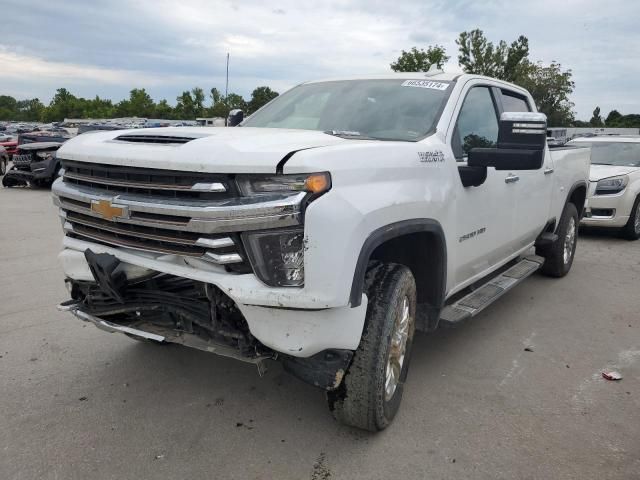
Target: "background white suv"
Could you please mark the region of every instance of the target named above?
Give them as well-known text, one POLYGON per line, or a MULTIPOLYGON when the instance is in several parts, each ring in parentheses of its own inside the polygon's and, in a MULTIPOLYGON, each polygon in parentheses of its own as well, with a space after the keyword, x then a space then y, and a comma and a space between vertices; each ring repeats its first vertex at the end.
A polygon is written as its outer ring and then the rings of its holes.
POLYGON ((621 229, 622 234, 626 237, 634 240, 640 238, 640 136, 632 136, 618 137, 605 136, 601 137, 579 138, 571 141, 567 145, 584 146, 591 146, 591 159, 590 182, 588 206, 581 223, 586 226, 616 228, 621 229))

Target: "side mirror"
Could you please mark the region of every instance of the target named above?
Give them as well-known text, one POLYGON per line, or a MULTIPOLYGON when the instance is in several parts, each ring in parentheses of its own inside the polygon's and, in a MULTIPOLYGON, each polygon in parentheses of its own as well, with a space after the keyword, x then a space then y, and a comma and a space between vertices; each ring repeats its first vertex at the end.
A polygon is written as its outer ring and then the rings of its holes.
POLYGON ((240 109, 234 109, 229 112, 229 113, 227 121, 227 126, 231 127, 235 127, 236 126, 242 122, 244 118, 244 112, 240 109))
POLYGON ((545 115, 541 113, 525 112, 504 112, 500 119, 497 148, 472 148, 468 155, 468 167, 493 167, 497 170, 534 170, 539 169, 543 166, 546 141, 547 124, 545 115))

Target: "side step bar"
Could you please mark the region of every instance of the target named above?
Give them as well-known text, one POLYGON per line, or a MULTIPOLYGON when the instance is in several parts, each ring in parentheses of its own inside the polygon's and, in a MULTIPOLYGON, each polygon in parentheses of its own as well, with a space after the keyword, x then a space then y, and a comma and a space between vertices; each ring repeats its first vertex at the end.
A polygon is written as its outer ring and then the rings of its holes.
POLYGON ((544 262, 544 258, 534 255, 524 258, 510 268, 498 275, 492 278, 484 284, 467 295, 454 303, 446 306, 441 313, 440 326, 453 326, 475 316, 499 298, 505 293, 534 273, 541 267, 544 262))

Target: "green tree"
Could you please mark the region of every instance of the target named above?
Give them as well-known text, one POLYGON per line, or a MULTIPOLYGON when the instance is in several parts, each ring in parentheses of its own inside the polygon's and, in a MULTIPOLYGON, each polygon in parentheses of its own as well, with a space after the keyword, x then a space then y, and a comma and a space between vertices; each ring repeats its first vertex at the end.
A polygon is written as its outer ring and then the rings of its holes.
POLYGON ((203 117, 205 113, 205 109, 204 104, 206 96, 202 88, 198 87, 195 87, 191 90, 194 106, 195 117, 203 117))
POLYGON ((43 115, 45 107, 39 99, 36 98, 32 99, 22 100, 16 102, 16 106, 15 119, 25 121, 39 121, 43 115))
POLYGON ((175 109, 176 116, 181 119, 192 120, 196 118, 196 112, 195 103, 190 91, 184 91, 181 95, 177 97, 177 103, 175 109))
POLYGON ((598 106, 593 110, 593 115, 589 122, 592 127, 603 127, 604 125, 603 121, 600 114, 600 107, 598 106))
POLYGON ((50 122, 53 121, 60 121, 66 118, 73 118, 75 114, 79 113, 77 98, 73 95, 65 88, 59 88, 50 103, 43 116, 44 121, 50 122))
POLYGON ((623 117, 621 113, 614 109, 614 110, 610 111, 610 112, 606 118, 605 121, 606 126, 609 127, 615 126, 620 123, 623 117))
POLYGON ((539 111, 547 115, 548 126, 568 126, 574 123, 573 104, 569 98, 574 88, 571 70, 562 70, 561 64, 553 62, 549 65, 544 65, 539 62, 535 64, 529 62, 521 72, 521 76, 514 82, 530 92, 533 97, 539 111))
POLYGON ((444 47, 439 45, 428 46, 427 50, 419 49, 415 46, 409 51, 402 50, 401 54, 396 61, 390 64, 391 69, 396 72, 427 72, 432 65, 436 65, 440 70, 450 57, 446 55, 446 51, 444 47))
POLYGON ((241 95, 233 93, 231 93, 225 98, 224 102, 227 106, 229 110, 236 109, 241 109, 245 111, 247 110, 247 103, 241 95))
POLYGON ((218 89, 214 87, 210 89, 210 95, 212 102, 212 106, 214 106, 221 101, 222 97, 218 89))
POLYGON ((496 45, 486 39, 482 30, 476 29, 466 32, 461 32, 456 42, 459 47, 458 61, 464 72, 488 76, 511 82, 517 81, 528 66, 529 47, 527 37, 521 36, 509 46, 503 39, 496 45))
POLYGON ((163 119, 169 119, 174 118, 174 110, 168 103, 166 99, 162 99, 158 103, 155 108, 154 114, 154 118, 163 119))
POLYGON ((250 114, 256 111, 263 106, 278 96, 278 92, 273 91, 270 87, 266 86, 261 86, 254 89, 251 95, 251 98, 247 105, 247 111, 246 113, 250 114))

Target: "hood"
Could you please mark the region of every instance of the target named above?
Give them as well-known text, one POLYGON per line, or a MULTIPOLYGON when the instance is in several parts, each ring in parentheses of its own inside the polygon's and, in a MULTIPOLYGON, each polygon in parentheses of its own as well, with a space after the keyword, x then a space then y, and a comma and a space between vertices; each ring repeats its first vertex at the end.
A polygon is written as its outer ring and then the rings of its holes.
POLYGON ((18 150, 25 151, 40 150, 58 148, 63 143, 59 142, 35 142, 31 143, 22 144, 18 145, 18 150))
POLYGON ((623 175, 638 171, 640 168, 638 167, 624 166, 604 165, 592 164, 590 170, 590 181, 594 182, 603 179, 615 176, 623 175))
POLYGON ((173 170, 218 173, 275 173, 278 163, 291 152, 355 141, 366 142, 362 140, 346 140, 317 131, 237 127, 165 127, 160 128, 137 129, 101 132, 80 135, 66 142, 58 152, 58 158, 104 164, 173 170))

